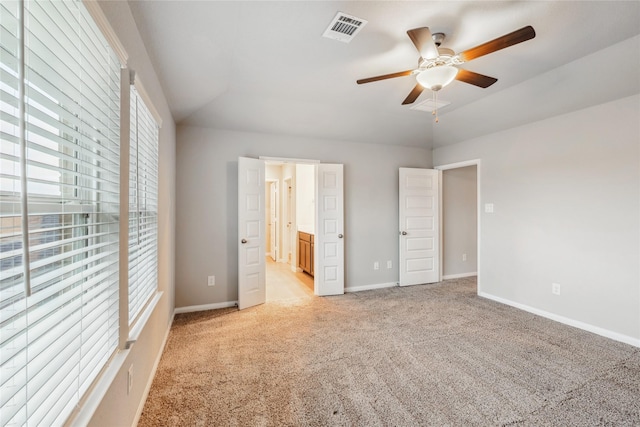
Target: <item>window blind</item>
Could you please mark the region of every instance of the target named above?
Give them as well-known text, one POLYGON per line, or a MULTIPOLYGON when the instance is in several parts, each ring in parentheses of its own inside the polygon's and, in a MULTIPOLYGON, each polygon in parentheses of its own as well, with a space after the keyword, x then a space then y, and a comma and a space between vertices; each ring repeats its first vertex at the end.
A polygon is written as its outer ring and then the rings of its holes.
POLYGON ((157 290, 157 275, 158 265, 157 260, 158 172, 158 126, 151 112, 134 86, 132 84, 130 99, 131 110, 130 127, 130 151, 129 232, 129 325, 133 323, 151 297, 157 290))
POLYGON ((118 264, 120 63, 80 1, 1 1, 0 6, 0 195, 0 425, 62 425, 118 346, 118 264))

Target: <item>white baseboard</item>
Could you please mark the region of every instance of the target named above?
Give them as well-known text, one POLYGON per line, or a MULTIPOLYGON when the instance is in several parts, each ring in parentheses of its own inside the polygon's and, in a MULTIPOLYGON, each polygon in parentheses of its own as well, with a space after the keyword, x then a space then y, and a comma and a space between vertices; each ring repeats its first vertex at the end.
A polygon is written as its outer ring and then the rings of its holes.
POLYGON ((175 309, 172 315, 159 352, 156 358, 153 366, 141 400, 133 422, 131 426, 137 426, 140 418, 142 414, 144 406, 148 397, 152 384, 155 377, 158 366, 165 349, 173 322, 175 315, 175 309))
POLYGON ((552 313, 499 297, 483 292, 479 292, 478 295, 485 298, 507 305, 547 318, 551 320, 584 330, 595 334, 621 342, 637 347, 640 347, 640 339, 632 337, 589 324, 552 313))
POLYGON ((348 287, 345 288, 345 292, 356 292, 370 290, 380 289, 398 286, 396 282, 390 282, 388 283, 384 283, 358 286, 348 287))
POLYGON ((229 302, 216 303, 200 305, 181 307, 175 309, 174 313, 177 314, 187 313, 217 309, 237 306, 237 301, 227 301, 229 302))
POLYGON ((456 279, 461 278, 477 276, 477 272, 471 272, 467 273, 462 273, 458 274, 446 275, 442 276, 442 280, 456 279))

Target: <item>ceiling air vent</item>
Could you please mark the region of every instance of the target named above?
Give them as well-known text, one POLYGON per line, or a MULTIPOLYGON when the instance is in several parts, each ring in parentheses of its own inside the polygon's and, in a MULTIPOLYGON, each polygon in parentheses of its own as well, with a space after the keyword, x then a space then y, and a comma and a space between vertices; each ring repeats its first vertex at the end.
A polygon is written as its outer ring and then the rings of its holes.
POLYGON ((340 12, 338 12, 322 36, 325 37, 347 43, 349 43, 362 28, 366 25, 368 21, 340 12))
POLYGON ((438 99, 437 102, 430 98, 425 100, 410 107, 410 109, 414 110, 423 111, 431 113, 436 109, 441 109, 445 107, 451 103, 448 101, 438 99))

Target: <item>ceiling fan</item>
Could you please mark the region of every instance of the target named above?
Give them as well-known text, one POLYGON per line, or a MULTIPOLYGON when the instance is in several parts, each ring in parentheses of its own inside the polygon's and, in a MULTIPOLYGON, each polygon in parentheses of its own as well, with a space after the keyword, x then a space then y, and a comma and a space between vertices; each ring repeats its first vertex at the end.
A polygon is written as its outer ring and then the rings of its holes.
POLYGON ((527 26, 520 29, 457 54, 453 50, 440 47, 446 35, 442 33, 432 33, 428 27, 415 28, 406 32, 419 52, 418 68, 414 69, 357 80, 357 84, 362 84, 386 79, 411 75, 416 75, 417 84, 401 104, 412 104, 426 88, 436 92, 451 83, 454 79, 483 88, 487 88, 495 83, 498 79, 456 67, 459 65, 485 55, 526 41, 535 37, 535 31, 532 26, 527 26))

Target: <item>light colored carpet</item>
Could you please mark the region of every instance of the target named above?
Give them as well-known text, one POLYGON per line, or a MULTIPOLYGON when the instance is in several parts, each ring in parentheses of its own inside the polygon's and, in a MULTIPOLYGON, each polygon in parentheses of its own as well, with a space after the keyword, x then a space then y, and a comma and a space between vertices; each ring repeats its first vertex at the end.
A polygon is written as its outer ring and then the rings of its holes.
POLYGON ((242 311, 231 309, 177 315, 139 424, 143 426, 329 426, 506 425, 545 426, 640 425, 640 349, 635 348, 478 297, 474 279, 459 279, 438 284, 360 292, 335 297, 309 298, 262 305, 242 311))

